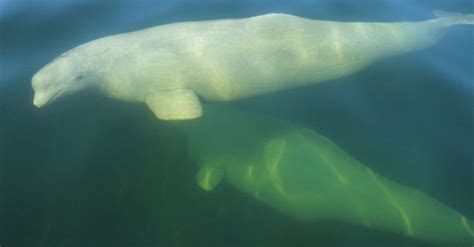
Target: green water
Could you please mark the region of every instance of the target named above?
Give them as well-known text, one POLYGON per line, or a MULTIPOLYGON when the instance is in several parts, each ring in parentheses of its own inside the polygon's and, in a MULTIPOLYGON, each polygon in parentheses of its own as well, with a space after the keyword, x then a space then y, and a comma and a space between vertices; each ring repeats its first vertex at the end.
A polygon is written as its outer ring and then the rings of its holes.
MULTIPOLYGON (((256 3, 251 1, 159 2, 97 2, 87 1, 71 4, 48 1, 5 1, 0 19, 0 246, 301 246, 433 246, 429 243, 341 222, 328 220, 302 223, 280 213, 248 196, 225 182, 211 192, 202 191, 194 181, 198 168, 185 146, 185 136, 174 126, 156 119, 146 107, 107 99, 93 92, 84 92, 59 101, 41 110, 35 109, 32 103, 31 76, 51 59, 71 47, 102 36, 172 22, 249 16, 272 12, 283 12, 311 18, 346 21, 388 21, 429 19, 433 9, 474 13, 473 3, 469 1, 408 1, 403 4, 387 1, 308 1, 256 3)), ((473 180, 474 113, 473 58, 473 28, 466 26, 454 27, 443 40, 430 49, 382 61, 352 76, 325 84, 240 101, 231 104, 235 109, 285 119, 326 136, 348 153, 383 176, 426 193, 470 218, 474 219, 473 180)))

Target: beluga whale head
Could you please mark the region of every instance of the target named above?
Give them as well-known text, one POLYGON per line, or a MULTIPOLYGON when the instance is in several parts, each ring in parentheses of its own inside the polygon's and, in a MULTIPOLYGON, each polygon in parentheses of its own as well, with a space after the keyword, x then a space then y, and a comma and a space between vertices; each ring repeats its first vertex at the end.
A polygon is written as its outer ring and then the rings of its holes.
POLYGON ((36 73, 32 79, 32 85, 34 92, 34 97, 33 104, 39 108, 48 104, 63 96, 76 92, 90 85, 94 79, 94 73, 89 68, 90 66, 87 61, 88 59, 80 52, 76 51, 79 47, 64 53, 56 58, 36 73))

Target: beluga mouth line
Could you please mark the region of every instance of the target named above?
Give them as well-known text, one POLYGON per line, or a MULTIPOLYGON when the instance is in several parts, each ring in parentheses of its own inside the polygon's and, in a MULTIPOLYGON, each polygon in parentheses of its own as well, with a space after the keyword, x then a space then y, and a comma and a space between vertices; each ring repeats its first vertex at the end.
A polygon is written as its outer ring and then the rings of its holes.
POLYGON ((348 76, 382 59, 429 47, 441 39, 451 26, 462 24, 474 25, 474 15, 434 11, 435 18, 426 21, 385 23, 367 22, 344 22, 313 20, 285 14, 267 14, 249 18, 188 22, 163 25, 132 32, 105 37, 85 43, 62 54, 36 73, 34 77, 35 105, 41 106, 39 102, 51 103, 55 99, 89 87, 95 88, 107 96, 121 100, 146 104, 157 118, 165 120, 183 120, 197 118, 203 114, 200 98, 210 101, 230 101, 314 84, 348 76), (60 87, 63 91, 57 94, 60 87))
POLYGON ((62 94, 63 90, 61 90, 57 92, 52 95, 47 101, 43 103, 39 103, 34 100, 33 104, 38 108, 40 108, 48 104, 53 102, 62 94))

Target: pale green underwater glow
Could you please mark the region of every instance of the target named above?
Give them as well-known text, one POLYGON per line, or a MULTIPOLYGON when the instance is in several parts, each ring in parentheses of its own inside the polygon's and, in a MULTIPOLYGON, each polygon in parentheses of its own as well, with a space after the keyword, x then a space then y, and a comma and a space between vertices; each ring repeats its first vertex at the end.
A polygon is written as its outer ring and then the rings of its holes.
POLYGON ((350 223, 438 243, 468 243, 474 241, 474 236, 471 227, 472 221, 426 194, 415 189, 397 183, 381 176, 349 155, 328 139, 311 130, 274 118, 236 111, 225 107, 207 106, 205 115, 200 119, 179 123, 189 141, 189 151, 201 167, 198 176, 198 184, 204 189, 210 191, 222 180, 230 183, 238 189, 284 214, 301 221, 316 221, 320 219, 331 219, 350 223))
POLYGON ((0 247, 30 246, 47 247, 83 246, 88 247, 218 246, 249 247, 465 247, 474 245, 474 177, 472 162, 474 154, 473 79, 474 25, 427 26, 431 20, 451 19, 455 23, 469 21, 469 16, 433 11, 437 9, 474 15, 473 0, 446 1, 336 0, 256 1, 252 0, 112 1, 91 0, 60 1, 0 0, 0 247), (145 42, 146 35, 137 35, 137 42, 105 45, 104 56, 61 56, 57 62, 69 57, 73 67, 55 67, 48 78, 37 77, 46 84, 31 84, 32 76, 54 58, 76 46, 111 35, 128 33, 152 27, 209 21, 216 24, 225 19, 244 20, 271 13, 289 14, 319 26, 315 31, 285 28, 298 23, 287 21, 254 35, 240 27, 225 29, 224 36, 209 29, 193 33, 184 30, 183 39, 175 39, 178 32, 165 30, 154 42, 145 42), (196 97, 188 91, 160 92, 159 88, 173 89, 185 80, 187 85, 215 86, 215 94, 206 89, 195 91, 196 97), (198 106, 202 103, 203 119, 179 127, 167 119, 201 115, 198 106), (249 97, 230 102, 212 102, 212 96, 230 100, 238 91, 249 97), (32 103, 34 90, 37 94, 36 105, 48 104, 38 110, 32 103), (62 87, 71 79, 69 86, 89 84, 86 88, 62 87), (311 86, 299 88, 306 79, 311 86), (253 38, 262 37, 258 45, 253 38), (222 108, 209 107, 210 102, 222 108))
POLYGON ((367 170, 370 176, 380 187, 384 192, 388 200, 393 206, 395 208, 399 211, 404 223, 406 226, 406 234, 409 235, 413 235, 413 232, 410 220, 409 219, 402 207, 400 206, 398 202, 390 192, 376 177, 372 171, 368 168, 367 169, 367 170))

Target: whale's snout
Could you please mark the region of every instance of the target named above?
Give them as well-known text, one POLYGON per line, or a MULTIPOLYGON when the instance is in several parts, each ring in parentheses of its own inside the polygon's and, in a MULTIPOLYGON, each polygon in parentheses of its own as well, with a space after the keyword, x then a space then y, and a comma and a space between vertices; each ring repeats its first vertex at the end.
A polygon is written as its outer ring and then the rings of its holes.
POLYGON ((47 64, 34 74, 31 79, 31 85, 34 92, 33 105, 39 108, 43 107, 51 103, 65 94, 80 88, 84 84, 82 78, 84 73, 81 66, 76 66, 73 58, 76 56, 71 56, 71 52, 66 52, 59 56, 49 63, 47 64))
POLYGON ((33 104, 38 108, 40 108, 54 101, 62 95, 65 90, 60 88, 61 89, 54 89, 54 92, 52 89, 46 90, 41 90, 35 89, 35 92, 33 100, 33 104))
POLYGON ((39 93, 40 89, 40 79, 38 73, 36 73, 33 77, 31 83, 32 86, 34 91, 33 105, 39 108, 45 105, 44 97, 43 95, 39 93))
POLYGON ((32 86, 34 91, 33 104, 35 107, 40 108, 44 106, 50 102, 54 95, 54 94, 50 92, 51 90, 43 85, 42 84, 38 76, 36 75, 35 75, 32 80, 32 86))
POLYGON ((40 96, 39 98, 39 95, 35 93, 35 95, 33 99, 33 105, 37 107, 38 108, 40 108, 45 105, 44 99, 43 101, 41 98, 40 96))

